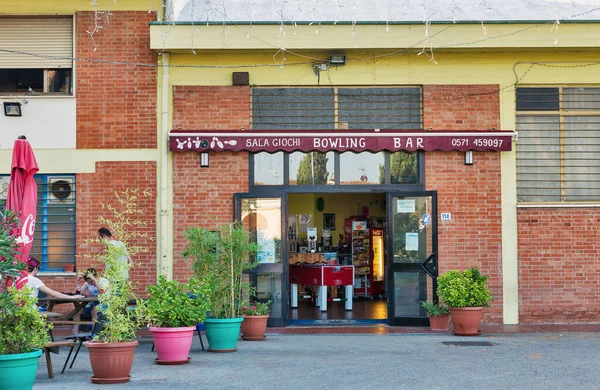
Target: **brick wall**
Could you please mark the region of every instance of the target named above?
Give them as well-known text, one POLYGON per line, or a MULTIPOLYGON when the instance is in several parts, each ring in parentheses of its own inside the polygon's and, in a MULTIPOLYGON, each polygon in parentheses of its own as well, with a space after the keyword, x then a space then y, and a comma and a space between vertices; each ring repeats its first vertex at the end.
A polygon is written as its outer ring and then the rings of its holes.
MULTIPOLYGON (((173 274, 175 279, 183 281, 192 275, 190 262, 184 260, 181 254, 186 244, 184 233, 189 227, 198 226, 213 228, 233 220, 233 193, 248 192, 249 181, 248 152, 227 152, 209 153, 210 168, 199 168, 199 152, 173 153, 174 209, 174 267, 173 274)), ((250 115, 250 87, 229 87, 175 86, 173 93, 173 122, 175 128, 192 129, 237 129, 243 127, 248 128, 250 115)))
MULTIPOLYGON (((500 152, 474 152, 474 164, 470 166, 464 165, 464 152, 426 152, 426 189, 438 191, 438 213, 447 212, 453 214, 450 221, 439 222, 439 259, 440 273, 452 269, 464 269, 476 265, 484 274, 489 275, 488 285, 495 300, 491 308, 484 310, 484 323, 498 323, 502 322, 501 187, 500 152)), ((437 130, 487 130, 491 128, 499 128, 499 104, 498 87, 494 85, 449 85, 445 86, 429 85, 424 87, 424 118, 425 128, 431 127, 437 130)))
POLYGON ((600 234, 600 211, 596 208, 518 208, 518 224, 520 323, 585 323, 598 322, 600 318, 599 298, 600 294, 600 267, 597 260, 600 249, 598 241, 600 234))
POLYGON ((148 234, 153 240, 141 239, 128 243, 129 247, 135 244, 149 249, 148 253, 139 253, 133 256, 134 266, 130 271, 130 279, 137 285, 136 292, 144 296, 146 285, 156 283, 157 256, 156 251, 156 162, 98 162, 95 173, 77 175, 77 269, 81 270, 90 267, 103 270, 103 264, 89 262, 83 255, 94 253, 103 249, 100 244, 94 244, 86 245, 86 239, 95 238, 97 230, 101 227, 98 221, 100 217, 111 218, 112 214, 107 209, 102 207, 102 203, 117 206, 114 193, 136 189, 147 190, 153 195, 147 197, 139 196, 138 209, 142 211, 140 217, 146 224, 140 231, 148 234))
MULTIPOLYGON (((126 64, 105 64, 80 60, 75 62, 76 70, 77 122, 77 149, 157 148, 156 98, 157 90, 156 68, 126 64)), ((156 64, 156 54, 150 49, 149 22, 156 18, 153 14, 145 12, 112 12, 108 19, 103 18, 100 22, 103 28, 93 35, 98 46, 95 51, 92 39, 87 32, 94 29, 94 12, 78 12, 76 16, 76 57, 85 59, 150 64, 156 64)))
POLYGON ((500 123, 499 89, 497 85, 424 85, 423 90, 424 110, 424 128, 436 130, 482 130, 499 129, 500 123))
MULTIPOLYGON (((147 189, 153 194, 148 197, 140 197, 139 204, 139 209, 143 211, 142 218, 146 223, 146 227, 141 230, 152 237, 152 241, 144 239, 129 243, 129 245, 139 245, 149 249, 148 253, 140 253, 132 257, 135 266, 130 270, 130 279, 134 282, 135 292, 141 296, 145 296, 145 287, 156 282, 157 255, 156 250, 156 164, 152 162, 98 162, 96 166, 96 172, 88 174, 78 174, 76 178, 77 194, 76 204, 77 220, 76 232, 77 252, 76 268, 80 271, 92 267, 101 272, 104 268, 103 264, 85 258, 85 254, 93 254, 104 249, 100 244, 87 244, 85 239, 92 239, 96 237, 96 232, 100 227, 98 219, 102 216, 107 218, 111 216, 107 210, 102 208, 102 203, 114 205, 114 191, 120 192, 133 189, 147 189)), ((72 275, 45 276, 43 273, 37 276, 49 287, 59 292, 73 292, 76 284, 76 277, 72 275)), ((58 305, 54 311, 66 312, 69 308, 64 305, 58 305)))

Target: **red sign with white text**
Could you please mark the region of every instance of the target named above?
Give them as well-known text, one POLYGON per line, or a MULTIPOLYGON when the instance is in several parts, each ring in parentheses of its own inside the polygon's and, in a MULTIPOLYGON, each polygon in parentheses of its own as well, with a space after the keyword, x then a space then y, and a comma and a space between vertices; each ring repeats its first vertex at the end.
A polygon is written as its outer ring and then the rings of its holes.
POLYGON ((355 152, 405 151, 412 152, 419 150, 428 151, 440 150, 445 151, 466 151, 470 150, 481 151, 510 151, 512 146, 512 138, 515 133, 511 131, 470 131, 460 132, 438 131, 402 131, 352 130, 324 131, 320 130, 286 131, 198 131, 172 130, 169 135, 170 141, 170 150, 174 152, 197 151, 215 151, 284 152, 301 151, 305 152, 314 151, 324 152, 333 151, 344 152, 348 151, 355 152))

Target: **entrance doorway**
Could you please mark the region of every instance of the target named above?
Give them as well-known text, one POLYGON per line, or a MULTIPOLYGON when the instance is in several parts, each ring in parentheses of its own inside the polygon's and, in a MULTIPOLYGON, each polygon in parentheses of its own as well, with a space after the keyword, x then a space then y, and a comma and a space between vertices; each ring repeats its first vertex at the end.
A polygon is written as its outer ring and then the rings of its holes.
POLYGON ((437 274, 437 201, 435 192, 399 193, 365 193, 325 193, 235 194, 236 219, 241 221, 262 246, 259 256, 260 265, 249 273, 249 280, 257 288, 258 300, 271 300, 272 308, 269 326, 284 326, 297 324, 388 323, 392 325, 428 325, 428 320, 420 302, 435 299, 435 278, 437 274))
POLYGON ((299 283, 297 303, 293 303, 290 308, 290 323, 361 323, 386 323, 388 318, 386 282, 385 277, 386 197, 386 193, 310 193, 308 194, 288 194, 287 222, 289 247, 290 283, 295 282, 294 277, 297 272, 303 272, 305 268, 322 264, 352 268, 349 273, 353 280, 337 283, 351 283, 352 290, 341 284, 326 286, 326 311, 320 302, 318 286, 304 283, 299 283))

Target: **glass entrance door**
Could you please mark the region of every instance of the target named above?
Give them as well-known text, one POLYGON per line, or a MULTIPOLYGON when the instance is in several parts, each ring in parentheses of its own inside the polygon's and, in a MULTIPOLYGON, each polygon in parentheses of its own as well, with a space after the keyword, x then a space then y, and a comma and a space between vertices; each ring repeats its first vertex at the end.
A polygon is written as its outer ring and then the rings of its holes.
POLYGON ((251 239, 256 241, 261 246, 257 255, 259 266, 246 273, 251 285, 256 288, 256 296, 250 298, 262 302, 271 301, 271 311, 267 326, 287 326, 289 321, 288 282, 287 240, 284 213, 287 208, 287 195, 263 195, 253 193, 234 195, 234 208, 235 219, 241 222, 245 228, 249 231, 251 239))
POLYGON ((428 325, 428 319, 424 310, 421 305, 422 301, 435 299, 435 294, 437 271, 437 192, 431 191, 414 193, 388 193, 387 198, 387 218, 388 224, 386 246, 386 277, 388 296, 388 319, 390 325, 428 325))

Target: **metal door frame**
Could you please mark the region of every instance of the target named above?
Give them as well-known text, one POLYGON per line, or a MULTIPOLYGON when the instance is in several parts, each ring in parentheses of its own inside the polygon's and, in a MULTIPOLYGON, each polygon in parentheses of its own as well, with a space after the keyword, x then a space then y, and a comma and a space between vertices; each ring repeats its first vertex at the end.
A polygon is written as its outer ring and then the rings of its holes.
POLYGON ((256 283, 257 274, 262 273, 281 273, 281 300, 282 304, 281 311, 281 318, 269 318, 267 325, 270 327, 284 327, 289 325, 289 271, 288 256, 287 227, 287 213, 288 201, 287 192, 282 191, 280 192, 260 192, 234 193, 234 221, 241 221, 241 203, 242 199, 255 198, 264 198, 268 199, 281 198, 281 219, 282 223, 281 232, 281 263, 265 264, 260 264, 255 268, 244 273, 249 275, 251 282, 256 283))
POLYGON ((422 318, 412 317, 395 317, 393 308, 395 303, 394 284, 394 272, 398 272, 401 269, 414 269, 410 272, 421 271, 433 279, 432 286, 433 291, 431 292, 434 303, 438 301, 436 292, 438 271, 438 222, 437 191, 426 191, 404 192, 395 191, 386 193, 386 203, 387 207, 386 214, 387 226, 386 231, 385 254, 386 288, 388 299, 388 322, 390 325, 411 326, 429 326, 429 319, 426 317, 422 318), (393 263, 393 239, 392 235, 393 225, 393 212, 392 201, 394 197, 398 198, 417 197, 431 197, 432 201, 431 215, 432 219, 432 248, 431 252, 423 262, 411 264, 393 263))

